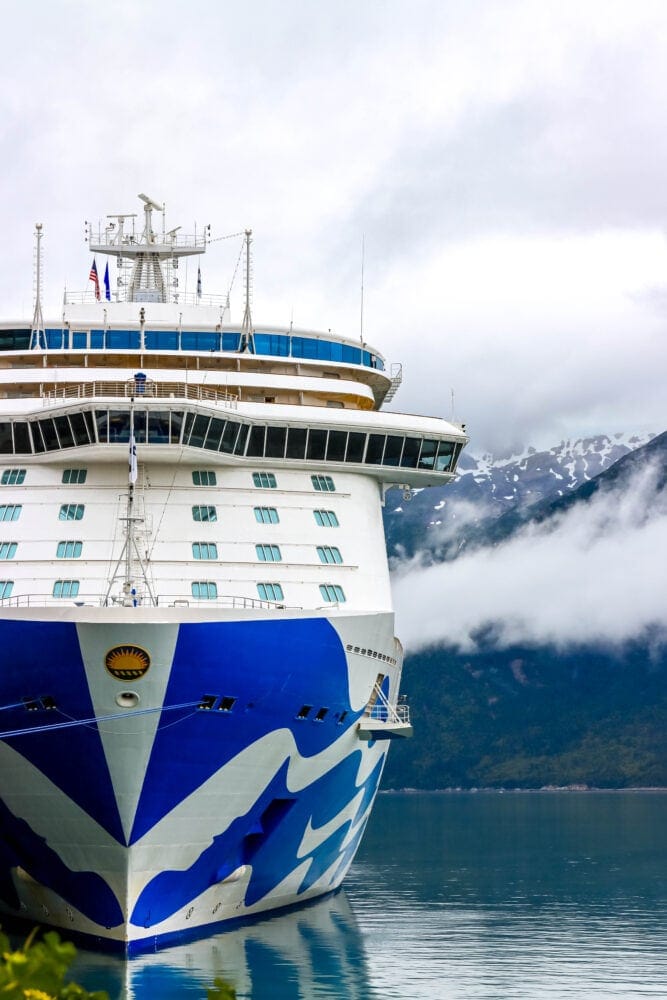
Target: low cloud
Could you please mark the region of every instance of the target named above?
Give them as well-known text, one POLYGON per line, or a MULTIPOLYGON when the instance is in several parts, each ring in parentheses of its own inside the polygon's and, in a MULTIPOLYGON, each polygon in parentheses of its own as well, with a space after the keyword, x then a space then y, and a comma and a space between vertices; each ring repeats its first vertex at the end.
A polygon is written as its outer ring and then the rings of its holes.
POLYGON ((464 555, 455 561, 421 569, 415 560, 394 573, 394 590, 398 632, 410 652, 431 645, 449 645, 468 652, 491 640, 498 649, 517 644, 567 646, 586 644, 617 645, 652 631, 667 639, 667 489, 657 489, 658 467, 652 466, 637 475, 623 488, 604 492, 539 526, 530 526, 503 544, 464 555))

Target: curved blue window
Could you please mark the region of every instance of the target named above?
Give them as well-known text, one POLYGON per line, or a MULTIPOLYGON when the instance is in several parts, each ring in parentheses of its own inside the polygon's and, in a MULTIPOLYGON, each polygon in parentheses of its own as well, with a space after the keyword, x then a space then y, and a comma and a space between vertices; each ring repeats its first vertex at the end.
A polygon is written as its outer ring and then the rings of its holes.
POLYGON ((178 331, 146 331, 144 339, 145 348, 149 350, 178 350, 179 344, 179 336, 178 331))
POLYGON ((106 345, 107 349, 139 349, 140 345, 140 334, 138 330, 125 331, 117 330, 108 330, 106 333, 106 345))
POLYGON ((290 337, 282 335, 255 333, 253 338, 255 351, 256 354, 264 354, 276 356, 290 356, 290 337))
POLYGON ((181 350, 208 351, 215 351, 220 349, 220 334, 216 332, 187 332, 185 331, 181 333, 181 350))

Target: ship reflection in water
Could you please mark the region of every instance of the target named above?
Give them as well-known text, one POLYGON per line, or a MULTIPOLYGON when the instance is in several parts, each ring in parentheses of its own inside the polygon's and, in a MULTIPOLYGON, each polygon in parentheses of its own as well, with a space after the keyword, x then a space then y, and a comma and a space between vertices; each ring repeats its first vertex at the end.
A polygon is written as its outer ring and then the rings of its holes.
POLYGON ((105 989, 112 1000, 145 1000, 150 997, 162 1000, 202 1000, 216 976, 224 977, 236 990, 239 1000, 254 997, 275 997, 281 1000, 302 1000, 306 998, 345 998, 367 1000, 371 995, 362 938, 344 891, 301 909, 282 914, 211 937, 126 960, 117 956, 81 951, 71 971, 72 977, 90 990, 105 989))

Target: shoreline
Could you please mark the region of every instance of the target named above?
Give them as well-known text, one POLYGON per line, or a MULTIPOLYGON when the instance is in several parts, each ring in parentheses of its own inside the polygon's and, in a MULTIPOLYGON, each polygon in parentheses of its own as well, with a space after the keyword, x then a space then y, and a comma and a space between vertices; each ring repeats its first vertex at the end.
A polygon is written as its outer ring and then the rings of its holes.
POLYGON ((384 795, 452 795, 463 794, 467 795, 478 794, 555 794, 567 793, 620 794, 628 793, 635 794, 667 794, 667 787, 659 786, 639 786, 610 788, 581 785, 568 785, 566 786, 542 786, 538 788, 474 787, 467 788, 463 787, 436 789, 405 788, 397 789, 381 789, 377 794, 384 795))

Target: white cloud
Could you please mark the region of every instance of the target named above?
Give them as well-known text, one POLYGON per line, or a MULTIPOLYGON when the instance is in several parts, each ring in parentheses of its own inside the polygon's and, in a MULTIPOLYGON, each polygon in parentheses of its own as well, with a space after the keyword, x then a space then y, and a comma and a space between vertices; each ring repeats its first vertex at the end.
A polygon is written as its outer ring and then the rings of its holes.
POLYGON ((451 645, 467 651, 476 648, 475 636, 491 626, 496 643, 501 649, 514 644, 552 644, 559 647, 581 644, 617 644, 642 635, 646 630, 657 626, 667 637, 667 491, 656 493, 657 468, 648 468, 632 480, 627 489, 599 492, 588 502, 577 504, 566 513, 538 527, 530 527, 496 547, 481 550, 424 570, 412 566, 394 576, 394 596, 397 613, 397 631, 410 652, 428 645, 451 645))
MULTIPOLYGON (((145 0, 95 8, 83 0, 34 0, 6 11, 3 23, 8 41, 0 70, 0 151, 4 168, 0 206, 6 237, 0 277, 1 313, 32 315, 33 222, 44 223, 45 311, 56 314, 65 282, 71 290, 85 286, 90 260, 83 239, 83 220, 135 209, 139 190, 166 201, 171 225, 213 224, 215 236, 252 226, 255 233, 254 318, 359 334, 360 238, 366 237, 366 322, 368 338, 394 360, 410 360, 397 407, 448 414, 450 385, 478 450, 632 427, 662 429, 661 371, 667 357, 663 315, 652 308, 667 288, 667 251, 659 228, 665 224, 667 49, 663 3, 656 0, 505 0, 342 1, 333 5, 257 0, 248 4, 145 0), (11 40, 30 38, 30 56, 11 40)), ((236 258, 233 251, 222 243, 212 245, 202 268, 207 289, 226 291, 236 258)))

